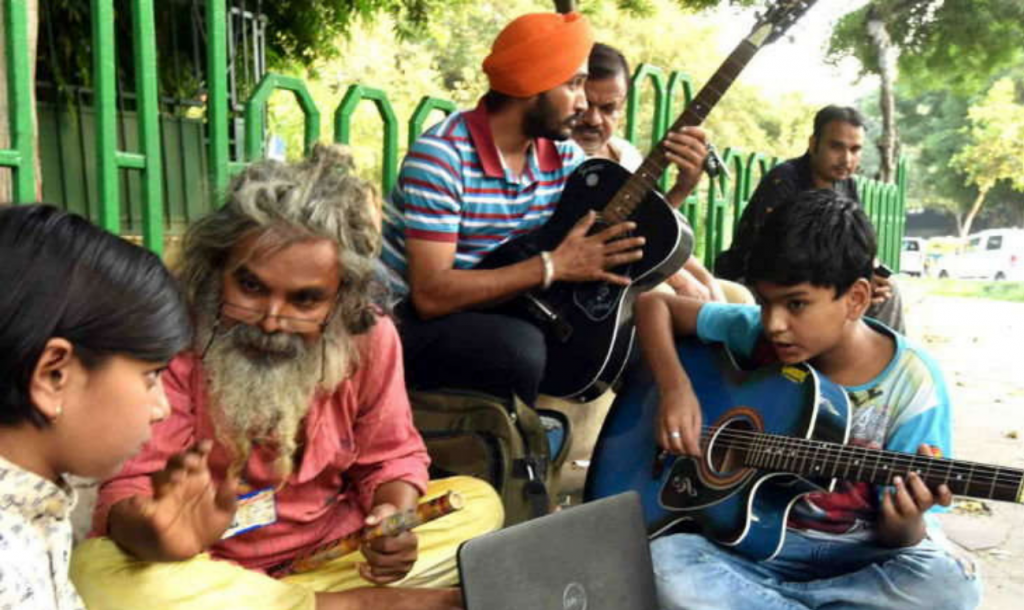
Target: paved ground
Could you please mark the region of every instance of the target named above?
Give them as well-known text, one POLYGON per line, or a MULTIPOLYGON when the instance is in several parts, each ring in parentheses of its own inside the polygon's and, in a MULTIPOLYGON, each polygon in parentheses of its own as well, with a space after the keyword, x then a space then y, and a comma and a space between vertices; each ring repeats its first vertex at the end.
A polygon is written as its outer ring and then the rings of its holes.
MULTIPOLYGON (((1024 345, 1024 304, 974 299, 915 295, 913 282, 906 282, 909 334, 928 349, 944 369, 954 405, 955 448, 959 459, 1024 468, 1024 370, 1020 355, 1024 345)), ((1022 607, 1024 596, 1024 506, 993 502, 958 500, 953 513, 943 517, 944 529, 953 540, 973 552, 981 568, 985 584, 985 595, 981 610, 1016 610, 1022 607)))
MULTIPOLYGON (((901 280, 907 309, 908 334, 931 352, 945 372, 953 400, 956 458, 1024 469, 1024 371, 1019 354, 1024 348, 1024 304, 975 299, 925 296, 912 279, 901 280)), ((1018 610, 1024 602, 1024 506, 990 502, 958 500, 952 513, 941 518, 948 536, 974 555, 982 571, 986 590, 981 610, 1018 610)), ((586 460, 610 399, 606 398, 583 409, 578 405, 559 406, 575 420, 574 447, 570 460, 586 460)), ((576 501, 583 486, 586 471, 569 463, 563 471, 563 503, 567 495, 576 501)))

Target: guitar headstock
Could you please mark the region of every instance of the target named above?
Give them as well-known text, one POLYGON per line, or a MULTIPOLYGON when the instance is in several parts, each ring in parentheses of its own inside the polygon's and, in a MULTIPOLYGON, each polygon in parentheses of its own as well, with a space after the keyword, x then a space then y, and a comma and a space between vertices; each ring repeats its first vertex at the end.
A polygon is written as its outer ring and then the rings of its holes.
POLYGON ((776 0, 759 19, 752 30, 748 40, 759 47, 773 42, 783 35, 803 14, 815 4, 818 0, 776 0))

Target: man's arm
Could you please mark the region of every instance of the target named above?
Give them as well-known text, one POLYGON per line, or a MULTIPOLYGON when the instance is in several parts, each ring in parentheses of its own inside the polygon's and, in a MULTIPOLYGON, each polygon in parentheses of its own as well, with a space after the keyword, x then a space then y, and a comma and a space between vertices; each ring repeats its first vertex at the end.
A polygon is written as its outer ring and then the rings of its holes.
MULTIPOLYGON (((423 318, 433 318, 463 310, 473 306, 493 304, 542 285, 544 280, 544 263, 539 255, 502 268, 487 270, 454 268, 456 243, 407 238, 406 249, 411 297, 417 311, 423 318)), ((554 281, 580 282, 585 281, 604 281, 625 286, 631 281, 628 277, 610 273, 608 269, 638 260, 642 257, 643 237, 619 238, 625 233, 636 228, 633 222, 620 223, 592 235, 587 235, 597 216, 591 213, 581 219, 551 254, 554 281)))
POLYGON ((726 302, 727 300, 723 291, 718 282, 706 267, 696 257, 691 255, 684 264, 683 268, 692 275, 695 280, 707 288, 710 297, 709 300, 716 302, 726 302))

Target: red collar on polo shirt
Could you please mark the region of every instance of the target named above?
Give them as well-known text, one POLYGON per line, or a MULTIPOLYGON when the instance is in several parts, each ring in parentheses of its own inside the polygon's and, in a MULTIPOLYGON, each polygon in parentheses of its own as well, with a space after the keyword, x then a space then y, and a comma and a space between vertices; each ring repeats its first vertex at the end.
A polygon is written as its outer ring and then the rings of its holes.
MULTIPOLYGON (((485 102, 482 98, 474 110, 462 113, 485 174, 489 177, 501 178, 505 175, 500 156, 493 139, 485 102)), ((552 172, 558 170, 562 164, 561 155, 553 142, 545 138, 536 138, 533 142, 537 157, 539 169, 543 172, 552 172)))

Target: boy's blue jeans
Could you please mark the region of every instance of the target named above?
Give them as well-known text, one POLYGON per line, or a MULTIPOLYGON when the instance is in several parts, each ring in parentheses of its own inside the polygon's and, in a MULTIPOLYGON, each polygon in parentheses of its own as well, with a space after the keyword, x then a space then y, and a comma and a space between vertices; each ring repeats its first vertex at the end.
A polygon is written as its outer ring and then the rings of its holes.
POLYGON ((890 549, 868 543, 838 539, 823 540, 788 530, 783 550, 769 562, 754 562, 695 534, 678 534, 657 539, 651 546, 661 610, 805 610, 810 608, 892 610, 969 610, 977 607, 981 597, 981 583, 972 566, 958 559, 928 538, 912 548, 890 549))

